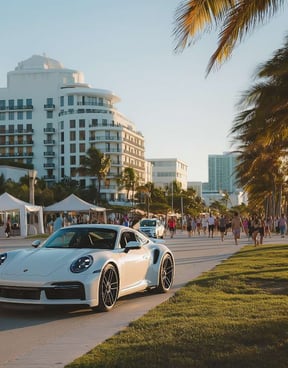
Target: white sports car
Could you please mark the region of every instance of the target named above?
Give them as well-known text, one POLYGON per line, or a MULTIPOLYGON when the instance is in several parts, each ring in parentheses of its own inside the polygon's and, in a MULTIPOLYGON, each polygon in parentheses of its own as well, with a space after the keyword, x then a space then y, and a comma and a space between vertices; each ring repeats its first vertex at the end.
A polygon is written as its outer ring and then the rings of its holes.
POLYGON ((43 242, 35 241, 32 245, 36 248, 15 250, 0 254, 0 303, 10 303, 44 305, 72 305, 87 306, 100 311, 108 311, 112 309, 118 298, 133 293, 151 289, 161 293, 169 291, 173 283, 175 271, 175 264, 172 252, 162 243, 156 243, 137 230, 123 226, 115 225, 72 225, 58 230, 43 242))

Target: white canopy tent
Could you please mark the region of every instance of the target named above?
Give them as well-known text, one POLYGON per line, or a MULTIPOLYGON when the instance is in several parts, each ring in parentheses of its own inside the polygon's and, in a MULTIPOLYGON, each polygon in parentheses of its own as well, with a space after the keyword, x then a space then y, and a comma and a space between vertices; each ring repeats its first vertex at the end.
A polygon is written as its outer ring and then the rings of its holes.
POLYGON ((43 217, 43 209, 41 206, 33 205, 16 198, 9 194, 10 193, 4 192, 0 197, 0 210, 6 217, 13 212, 19 212, 19 216, 20 234, 22 236, 26 236, 29 234, 28 227, 27 214, 33 214, 38 216, 38 221, 37 226, 34 224, 33 228, 37 230, 37 234, 38 233, 44 234, 43 217))
POLYGON ((107 223, 106 208, 100 207, 93 204, 91 204, 81 199, 72 193, 71 195, 67 197, 63 200, 52 205, 48 206, 44 208, 44 213, 58 213, 56 212, 63 213, 68 212, 84 213, 88 213, 90 217, 91 212, 98 212, 102 213, 104 222, 107 223))

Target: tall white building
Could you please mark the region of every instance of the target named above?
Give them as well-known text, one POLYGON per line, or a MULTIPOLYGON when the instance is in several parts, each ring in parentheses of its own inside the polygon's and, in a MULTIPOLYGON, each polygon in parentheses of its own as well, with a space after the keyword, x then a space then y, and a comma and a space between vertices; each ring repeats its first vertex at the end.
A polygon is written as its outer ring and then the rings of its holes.
POLYGON ((188 166, 182 161, 176 158, 152 158, 147 160, 152 164, 152 181, 156 186, 163 187, 170 187, 175 180, 180 183, 183 190, 187 190, 187 176, 188 166))
POLYGON ((96 177, 84 177, 78 176, 76 169, 81 165, 81 161, 90 147, 94 147, 98 149, 111 159, 111 169, 105 181, 102 185, 101 194, 108 200, 123 199, 126 193, 119 193, 117 180, 124 167, 132 167, 137 173, 142 185, 145 181, 144 139, 142 134, 136 130, 135 125, 116 109, 115 104, 121 100, 112 91, 93 88, 84 81, 84 77, 81 72, 65 68, 61 63, 45 56, 33 55, 32 57, 19 63, 15 70, 7 73, 7 88, 0 88, 0 163, 2 158, 27 164, 32 164, 40 178, 44 178, 48 185, 62 180, 67 177, 78 180, 82 187, 87 187, 95 181, 96 177))

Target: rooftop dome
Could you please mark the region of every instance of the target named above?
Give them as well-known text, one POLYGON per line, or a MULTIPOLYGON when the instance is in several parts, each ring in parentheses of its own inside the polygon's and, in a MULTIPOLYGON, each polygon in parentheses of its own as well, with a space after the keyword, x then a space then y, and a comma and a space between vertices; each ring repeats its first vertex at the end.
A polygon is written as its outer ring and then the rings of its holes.
POLYGON ((39 55, 34 55, 26 60, 19 62, 17 67, 15 69, 16 71, 34 69, 42 69, 40 70, 47 69, 62 69, 64 68, 62 64, 58 61, 50 58, 44 55, 43 56, 39 55))

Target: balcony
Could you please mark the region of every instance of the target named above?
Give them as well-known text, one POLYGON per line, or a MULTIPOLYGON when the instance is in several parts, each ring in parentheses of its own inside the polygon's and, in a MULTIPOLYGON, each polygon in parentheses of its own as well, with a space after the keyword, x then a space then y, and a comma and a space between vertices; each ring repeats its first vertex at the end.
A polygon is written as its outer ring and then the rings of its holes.
POLYGON ((19 130, 15 129, 16 130, 4 129, 6 130, 1 130, 0 132, 0 136, 7 135, 19 135, 30 134, 34 133, 34 130, 32 129, 17 129, 19 130))
POLYGON ((56 129, 54 128, 44 128, 44 133, 51 134, 51 133, 55 133, 56 131, 56 129))
POLYGON ((45 169, 55 169, 55 164, 53 163, 45 163, 44 166, 45 169))
POLYGON ((50 111, 55 109, 55 104, 44 104, 44 109, 48 111, 49 110, 50 111))
POLYGON ((17 106, 0 106, 0 111, 2 112, 9 111, 7 112, 14 111, 28 111, 33 110, 33 105, 21 105, 17 106))
POLYGON ((0 153, 0 157, 3 158, 24 158, 31 157, 33 156, 33 152, 17 152, 13 153, 0 153))
POLYGON ((44 140, 44 145, 55 145, 55 140, 44 140))
POLYGON ((48 151, 44 152, 44 156, 47 157, 54 157, 55 156, 55 152, 46 152, 48 151))
POLYGON ((47 181, 54 181, 55 179, 55 175, 46 175, 45 177, 44 175, 44 180, 47 181))

